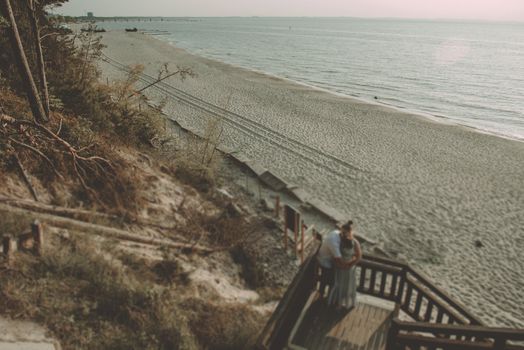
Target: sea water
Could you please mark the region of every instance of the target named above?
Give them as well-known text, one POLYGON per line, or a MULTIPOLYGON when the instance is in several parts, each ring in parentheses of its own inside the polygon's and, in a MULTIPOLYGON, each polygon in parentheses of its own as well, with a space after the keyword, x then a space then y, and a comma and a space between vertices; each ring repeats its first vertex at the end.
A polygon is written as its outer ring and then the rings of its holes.
POLYGON ((381 19, 331 18, 168 18, 153 20, 106 22, 98 24, 106 29, 121 29, 134 26, 142 30, 156 30, 165 31, 158 37, 196 54, 246 68, 264 72, 338 93, 407 109, 505 137, 524 140, 524 23, 381 19))

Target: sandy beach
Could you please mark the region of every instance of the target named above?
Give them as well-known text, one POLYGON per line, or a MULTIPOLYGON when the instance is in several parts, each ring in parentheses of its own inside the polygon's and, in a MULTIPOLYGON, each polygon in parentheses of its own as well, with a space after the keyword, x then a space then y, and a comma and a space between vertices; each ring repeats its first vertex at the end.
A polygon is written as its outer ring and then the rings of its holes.
MULTIPOLYGON (((224 120, 223 146, 240 152, 353 219, 357 225, 356 230, 382 243, 385 250, 393 256, 406 260, 423 271, 490 325, 524 327, 524 261, 522 253, 524 249, 524 143, 477 132, 467 128, 439 122, 391 108, 317 90, 303 85, 196 56, 147 35, 113 31, 104 34, 105 54, 126 65, 143 64, 147 73, 155 77, 162 64, 168 63, 172 70, 177 66, 191 68, 196 75, 182 81, 176 77, 168 79, 167 83, 209 103, 226 109, 241 116, 241 126, 224 120)), ((170 99, 164 111, 185 126, 203 130, 213 116, 170 99)), ((107 64, 101 63, 105 79, 122 79, 124 73, 107 64)), ((163 93, 156 89, 148 89, 146 95, 154 100, 162 99, 163 93)))

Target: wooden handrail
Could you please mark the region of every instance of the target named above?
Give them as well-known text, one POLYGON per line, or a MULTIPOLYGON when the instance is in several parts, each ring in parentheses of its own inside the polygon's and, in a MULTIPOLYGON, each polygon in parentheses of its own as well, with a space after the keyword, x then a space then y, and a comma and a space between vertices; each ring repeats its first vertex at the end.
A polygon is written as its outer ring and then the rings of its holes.
POLYGON ((389 350, 403 350, 407 347, 412 350, 427 349, 426 348, 452 350, 488 350, 492 349, 492 343, 475 343, 466 341, 441 338, 431 338, 418 335, 409 334, 397 335, 395 346, 386 348, 389 350))
POLYGON ((394 319, 393 321, 399 328, 401 330, 413 332, 434 333, 448 335, 457 335, 482 338, 504 338, 515 341, 524 341, 524 329, 493 328, 484 326, 470 325, 455 325, 439 324, 423 322, 410 322, 402 321, 398 319, 394 319))
POLYGON ((384 264, 385 265, 398 267, 402 268, 406 268, 410 266, 406 264, 392 259, 381 257, 375 255, 369 254, 363 254, 362 259, 364 260, 373 261, 384 264))
POLYGON ((441 338, 430 338, 417 335, 408 334, 404 335, 401 335, 396 347, 386 349, 391 350, 403 350, 407 347, 412 350, 427 349, 461 350, 524 350, 524 346, 508 344, 502 345, 497 345, 492 342, 473 342, 465 340, 457 340, 441 338))
POLYGON ((436 348, 446 350, 482 350, 486 349, 501 350, 524 350, 524 346, 520 345, 510 344, 507 342, 524 341, 524 329, 515 329, 493 328, 481 326, 469 325, 451 325, 417 322, 405 322, 394 318, 388 336, 387 350, 395 350, 408 348, 414 350, 432 348, 436 348), (455 339, 451 339, 452 335, 455 339), (430 334, 425 335, 421 333, 430 334))
MULTIPOLYGON (((425 275, 406 264, 389 259, 365 254, 360 264, 366 268, 373 262, 372 268, 386 272, 393 273, 393 269, 401 270, 403 273, 403 281, 399 281, 400 284, 407 282, 407 279, 411 277, 410 282, 417 288, 416 293, 421 293, 427 296, 428 300, 432 301, 435 306, 443 308, 446 313, 460 323, 467 323, 475 325, 482 325, 482 322, 468 311, 462 304, 451 297, 437 286, 433 285, 425 275), (440 301, 434 300, 433 296, 437 297, 449 305, 443 305, 440 301), (429 293, 423 289, 428 289, 429 293), (452 310, 448 307, 451 306, 452 310)), ((404 296, 404 288, 399 288, 396 296, 399 303, 404 296)), ((406 300, 404 306, 404 311, 408 311, 407 308, 412 300, 406 300)), ((424 320, 427 316, 425 315, 416 315, 416 320, 424 320)))
POLYGON ((315 276, 316 266, 316 255, 312 255, 305 260, 300 269, 289 286, 286 292, 268 321, 258 339, 256 346, 257 349, 270 350, 283 348, 294 324, 312 291, 316 282, 315 276))
MULTIPOLYGON (((409 309, 410 302, 406 301, 402 306, 403 310, 410 315, 417 321, 429 321, 431 317, 431 313, 434 309, 443 316, 446 315, 456 323, 461 324, 480 324, 471 321, 465 310, 456 308, 449 304, 446 300, 441 298, 442 302, 435 297, 441 297, 438 295, 432 295, 433 291, 431 289, 425 290, 424 285, 419 280, 413 279, 411 276, 406 278, 406 282, 420 295, 424 298, 425 297, 432 306, 429 314, 427 310, 424 314, 417 312, 412 313, 409 309)), ((438 323, 442 322, 442 318, 437 322, 438 323)))
POLYGON ((359 262, 359 266, 361 266, 373 268, 378 270, 395 274, 399 274, 402 272, 402 268, 384 265, 384 264, 372 261, 372 260, 363 259, 359 262))
POLYGON ((435 286, 430 282, 428 278, 419 272, 410 267, 408 267, 407 273, 413 276, 417 281, 421 283, 432 292, 451 306, 470 322, 471 324, 478 325, 484 324, 476 317, 466 310, 465 306, 461 303, 455 300, 439 288, 435 286))

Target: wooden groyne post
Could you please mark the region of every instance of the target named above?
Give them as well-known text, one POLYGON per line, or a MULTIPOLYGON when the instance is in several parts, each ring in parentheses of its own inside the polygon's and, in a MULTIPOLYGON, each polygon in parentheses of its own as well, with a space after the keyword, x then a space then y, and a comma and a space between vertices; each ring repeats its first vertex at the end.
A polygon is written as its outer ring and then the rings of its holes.
POLYGON ((31 225, 31 229, 32 237, 34 241, 34 248, 35 252, 37 255, 41 255, 43 251, 44 241, 44 234, 43 225, 37 220, 35 220, 31 225))
POLYGON ((12 262, 13 258, 13 254, 16 249, 16 240, 11 236, 4 236, 2 242, 2 248, 3 253, 6 257, 7 263, 9 264, 12 262))

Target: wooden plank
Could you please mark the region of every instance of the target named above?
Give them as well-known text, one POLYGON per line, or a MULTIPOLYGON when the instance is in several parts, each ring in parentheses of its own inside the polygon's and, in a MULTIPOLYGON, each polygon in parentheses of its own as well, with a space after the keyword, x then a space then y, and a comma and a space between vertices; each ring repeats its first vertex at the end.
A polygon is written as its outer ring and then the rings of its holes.
MULTIPOLYGON (((357 321, 358 323, 358 317, 349 317, 345 322, 345 326, 347 330, 347 331, 344 338, 348 343, 352 343, 353 332, 352 331, 356 326, 357 321)), ((356 308, 360 307, 359 306, 358 304, 356 308)))
POLYGON ((383 338, 387 328, 387 320, 385 320, 381 325, 370 341, 368 345, 368 349, 371 350, 379 349, 382 339, 383 338))
MULTIPOLYGON (((310 350, 318 349, 327 350, 350 349, 377 349, 376 344, 381 344, 386 337, 387 329, 385 325, 392 317, 393 311, 365 302, 360 302, 349 312, 345 314, 336 313, 325 305, 315 300, 304 314, 303 321, 301 325, 297 328, 296 335, 293 340, 293 345, 310 350)), ((288 347, 293 350, 301 350, 300 348, 288 347)))
POLYGON ((335 323, 332 327, 332 332, 327 336, 331 335, 335 338, 340 338, 342 331, 344 327, 344 318, 339 319, 341 320, 334 321, 335 323))
POLYGON ((364 305, 361 312, 358 322, 357 326, 355 328, 353 333, 355 334, 353 343, 359 345, 357 346, 361 346, 365 341, 366 336, 367 334, 366 330, 369 330, 372 326, 368 324, 367 320, 370 310, 370 309, 369 305, 364 305))
POLYGON ((279 191, 283 189, 287 186, 285 182, 275 175, 269 171, 264 171, 259 177, 260 180, 267 185, 272 189, 276 191, 279 191))

